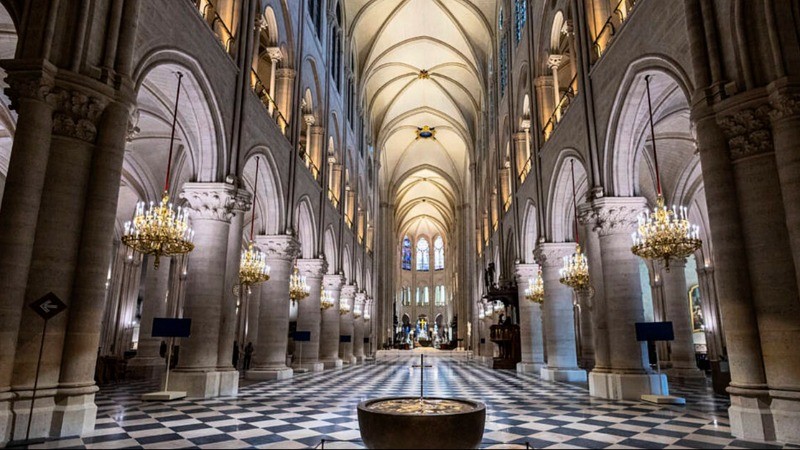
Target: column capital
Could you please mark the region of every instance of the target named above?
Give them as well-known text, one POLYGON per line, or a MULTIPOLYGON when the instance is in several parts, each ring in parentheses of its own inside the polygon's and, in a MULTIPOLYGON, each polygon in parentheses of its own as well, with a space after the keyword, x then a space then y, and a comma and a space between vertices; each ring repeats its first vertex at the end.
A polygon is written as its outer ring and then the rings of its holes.
POLYGON ((234 202, 232 208, 235 214, 241 213, 249 211, 252 205, 252 194, 244 189, 238 189, 234 197, 234 202))
MULTIPOLYGON (((514 133, 513 137, 516 144, 523 145, 525 144, 527 140, 527 136, 525 132, 521 130, 521 132, 514 133)), ((530 121, 528 118, 528 125, 530 121)))
MULTIPOLYGON (((310 113, 306 113, 302 115, 305 123, 310 126, 316 123, 316 119, 314 115, 310 113)), ((313 128, 310 130, 313 131, 313 128)))
POLYGON ((355 294, 355 303, 361 305, 365 304, 367 297, 366 293, 362 292, 359 292, 355 294))
POLYGON ((773 109, 769 112, 769 116, 772 122, 779 122, 782 120, 800 115, 800 93, 783 91, 777 91, 770 94, 770 104, 773 109))
POLYGON ((535 259, 544 267, 558 267, 562 265, 564 256, 572 255, 576 249, 576 244, 571 242, 566 242, 562 243, 539 243, 534 251, 535 259))
POLYGON ((548 67, 552 69, 555 68, 557 69, 562 63, 568 59, 565 55, 555 54, 551 54, 548 58, 547 63, 548 67))
POLYGON ((530 279, 534 278, 538 272, 539 265, 534 263, 517 263, 515 269, 515 274, 518 282, 526 282, 530 279))
POLYGON ((603 236, 621 233, 629 234, 634 230, 638 223, 638 216, 646 209, 646 199, 642 197, 603 197, 592 202, 592 219, 594 222, 594 229, 599 235, 603 236))
POLYGON ((19 60, 13 61, 8 60, 2 65, 8 74, 6 78, 6 82, 9 87, 5 90, 11 102, 11 109, 18 110, 19 100, 24 98, 42 101, 47 101, 48 97, 55 86, 55 73, 57 69, 51 64, 46 61, 39 67, 12 67, 20 64, 19 60))
POLYGON ((107 99, 91 92, 72 88, 64 88, 57 86, 52 88, 47 96, 47 100, 54 105, 53 124, 53 134, 77 139, 91 143, 95 141, 99 121, 108 103, 107 99))
POLYGON ((340 291, 345 281, 343 275, 339 274, 327 274, 323 276, 323 288, 327 290, 340 291))
POLYGON ((299 241, 291 235, 260 235, 256 237, 256 243, 261 250, 265 253, 268 260, 281 260, 291 262, 301 253, 301 247, 299 241))
POLYGON ((312 135, 318 135, 320 136, 324 134, 324 127, 319 125, 312 125, 310 130, 312 135))
POLYGON ((237 190, 233 185, 225 183, 185 183, 179 196, 187 201, 192 220, 215 220, 229 222, 233 215, 233 210, 236 200, 237 190))
POLYGON ((748 108, 742 108, 718 117, 717 122, 728 140, 730 154, 730 158, 734 160, 758 154, 771 152, 773 148, 769 114, 773 110, 769 104, 765 103, 760 105, 748 108))
POLYGON ((282 50, 278 47, 267 47, 266 52, 271 61, 275 62, 279 62, 283 59, 282 50))
POLYGON ((297 259, 297 266, 301 275, 312 278, 321 278, 327 270, 327 262, 323 259, 297 259))
POLYGON ((355 295, 357 287, 354 285, 344 285, 341 290, 341 299, 351 299, 355 298, 355 295))

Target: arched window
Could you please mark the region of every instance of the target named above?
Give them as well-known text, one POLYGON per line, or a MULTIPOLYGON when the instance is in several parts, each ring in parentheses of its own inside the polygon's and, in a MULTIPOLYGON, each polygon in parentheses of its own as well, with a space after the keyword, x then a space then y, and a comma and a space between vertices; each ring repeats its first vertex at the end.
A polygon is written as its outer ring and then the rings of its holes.
POLYGON ((421 287, 418 286, 416 290, 416 306, 424 306, 429 305, 429 289, 427 286, 421 287))
POLYGON ((435 270, 444 270, 444 245, 443 240, 441 236, 436 236, 434 243, 434 262, 435 270))
POLYGON ((499 74, 499 79, 500 87, 499 96, 501 99, 504 95, 507 84, 508 73, 508 57, 507 40, 508 34, 506 30, 504 30, 504 13, 502 7, 499 14, 498 24, 501 38, 500 39, 498 52, 499 74))
POLYGON ((444 307, 446 303, 446 293, 444 285, 440 285, 435 287, 435 307, 444 307))
POLYGON ((401 256, 402 260, 402 270, 411 270, 412 261, 411 242, 408 236, 405 236, 402 243, 402 252, 401 256))
POLYGON ((522 30, 523 30, 527 20, 527 0, 515 0, 515 41, 518 45, 522 36, 522 30))
POLYGON ((342 35, 342 14, 340 1, 335 4, 335 21, 332 32, 333 36, 331 48, 331 61, 330 66, 331 74, 338 92, 341 90, 342 55, 343 54, 342 35))
POLYGON ((424 238, 420 238, 417 243, 417 252, 416 271, 429 271, 429 266, 430 250, 428 241, 424 238))

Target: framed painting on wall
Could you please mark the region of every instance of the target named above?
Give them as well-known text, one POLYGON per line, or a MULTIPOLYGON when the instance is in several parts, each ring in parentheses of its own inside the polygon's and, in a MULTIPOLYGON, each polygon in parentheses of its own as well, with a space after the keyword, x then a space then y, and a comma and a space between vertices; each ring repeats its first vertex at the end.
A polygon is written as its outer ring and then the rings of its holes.
POLYGON ((703 332, 705 327, 705 322, 702 307, 699 286, 697 285, 692 285, 688 291, 688 295, 690 314, 692 325, 692 332, 703 332))

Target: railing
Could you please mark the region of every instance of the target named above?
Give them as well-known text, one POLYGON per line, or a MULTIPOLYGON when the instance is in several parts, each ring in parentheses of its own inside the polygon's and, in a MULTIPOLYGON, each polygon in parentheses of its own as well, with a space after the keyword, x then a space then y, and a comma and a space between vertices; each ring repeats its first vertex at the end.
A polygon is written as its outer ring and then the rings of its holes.
POLYGON ((617 33, 619 28, 625 21, 633 8, 635 4, 635 0, 620 0, 611 15, 600 29, 592 44, 592 64, 599 60, 605 50, 611 42, 617 33))
POLYGON ((345 214, 345 222, 348 227, 351 228, 353 227, 353 221, 349 216, 345 214))
POLYGON ((333 191, 329 188, 328 191, 328 198, 334 207, 334 208, 338 208, 340 202, 338 198, 333 191))
POLYGON ((520 183, 523 183, 532 169, 532 156, 530 156, 527 160, 524 165, 520 170, 518 174, 520 181, 520 183))
POLYGON ((208 24, 217 37, 226 52, 230 54, 233 48, 234 36, 219 14, 215 10, 214 4, 207 0, 206 0, 204 5, 202 0, 189 0, 200 12, 203 18, 208 24))
POLYGON ((298 143, 298 151, 301 158, 307 168, 315 180, 319 180, 320 173, 319 169, 313 161, 310 155, 306 150, 304 146, 298 143))
POLYGON ((508 211, 509 207, 510 208, 512 201, 512 196, 510 195, 506 197, 503 204, 504 211, 508 211))
POLYGON ((272 97, 256 72, 257 71, 251 69, 251 86, 254 92, 266 108, 268 113, 272 110, 272 116, 285 136, 286 133, 288 122, 279 109, 275 101, 272 97))
POLYGON ((571 104, 576 94, 577 74, 570 82, 566 92, 560 99, 553 112, 543 127, 542 130, 544 140, 547 141, 561 119, 571 104))

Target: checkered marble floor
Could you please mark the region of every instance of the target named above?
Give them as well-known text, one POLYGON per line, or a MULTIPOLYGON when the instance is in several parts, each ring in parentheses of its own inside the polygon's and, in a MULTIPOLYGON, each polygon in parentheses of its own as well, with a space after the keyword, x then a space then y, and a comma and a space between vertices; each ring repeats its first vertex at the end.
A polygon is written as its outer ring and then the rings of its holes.
MULTIPOLYGON (((375 363, 312 374, 300 374, 289 380, 261 382, 242 387, 236 397, 205 400, 142 403, 138 395, 154 390, 148 383, 129 383, 103 388, 97 396, 99 410, 96 430, 86 436, 49 441, 30 448, 184 448, 324 448, 339 448, 363 448, 358 429, 356 406, 359 401, 374 397, 418 394, 420 370, 411 367, 418 360, 410 358, 386 363, 375 363)), ((482 401, 487 405, 487 419, 482 448, 578 448, 768 448, 763 444, 737 440, 731 437, 726 412, 727 398, 713 395, 708 387, 673 387, 674 392, 687 398, 687 407, 660 406, 630 401, 609 401, 589 397, 586 386, 544 381, 534 375, 521 375, 511 371, 494 371, 470 362, 431 357, 425 360, 434 367, 425 369, 425 395, 462 397, 482 401)))

